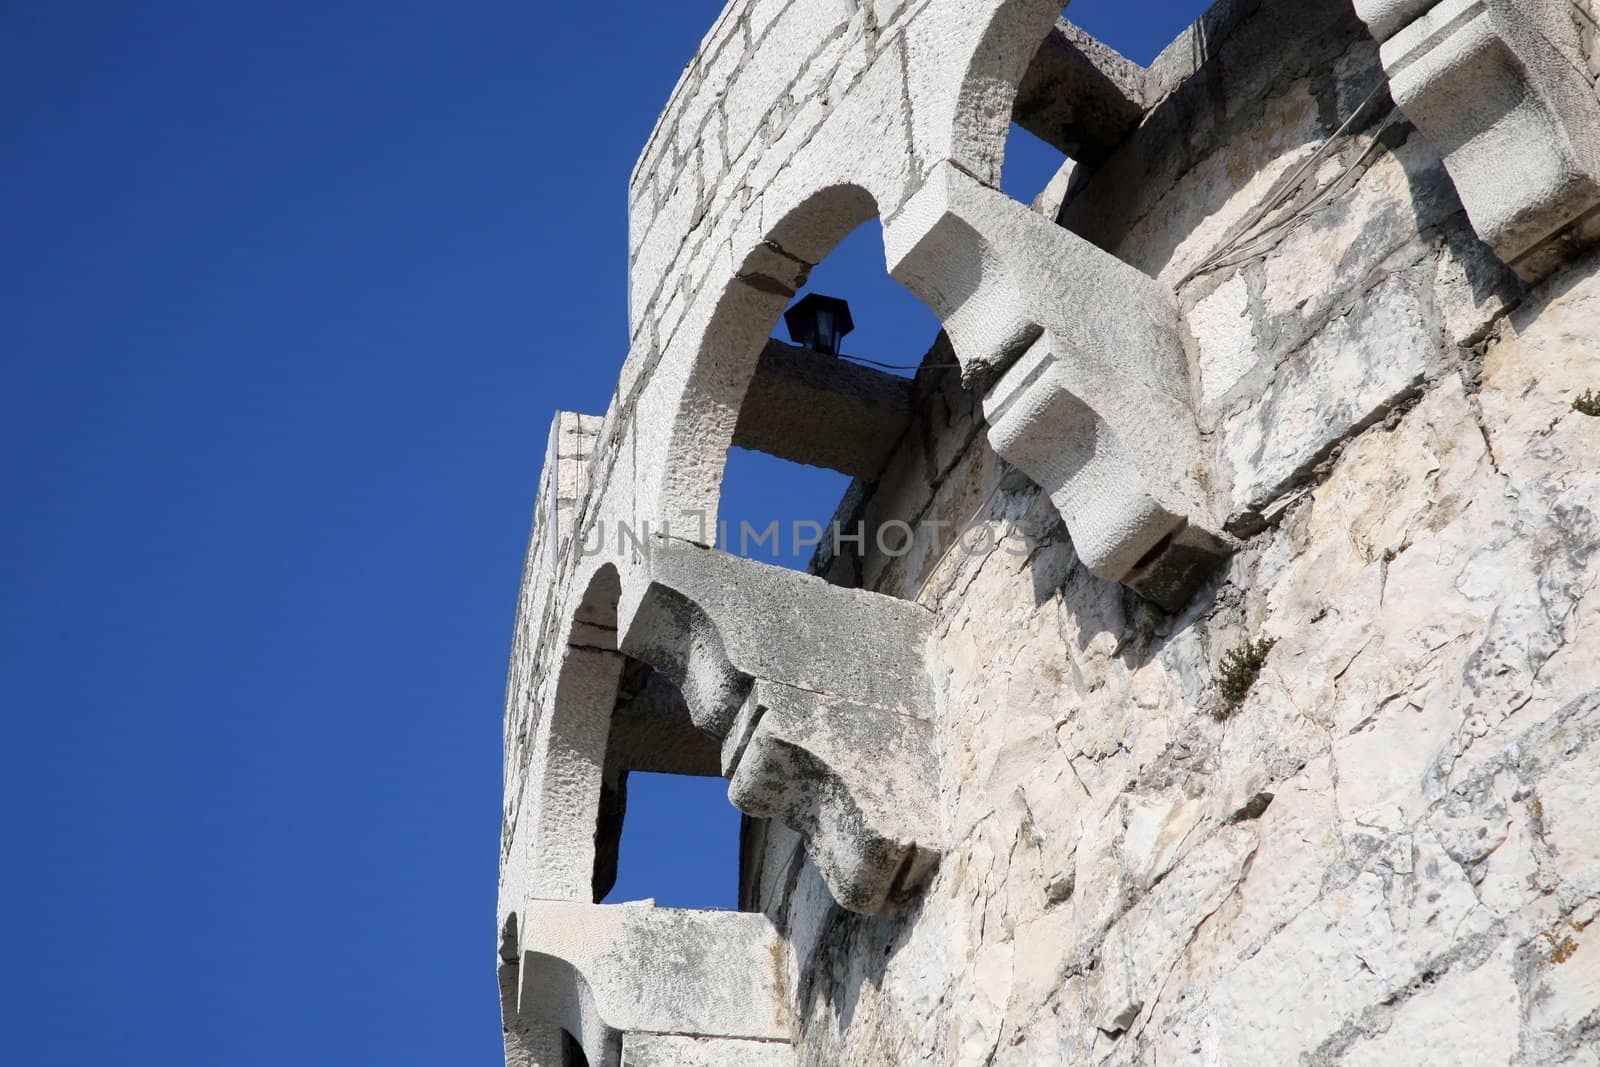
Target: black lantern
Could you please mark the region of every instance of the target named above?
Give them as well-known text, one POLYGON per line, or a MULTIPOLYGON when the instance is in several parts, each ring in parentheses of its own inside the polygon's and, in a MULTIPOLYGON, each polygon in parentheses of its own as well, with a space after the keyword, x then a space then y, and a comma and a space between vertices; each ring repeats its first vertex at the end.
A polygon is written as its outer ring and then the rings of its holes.
POLYGON ((798 345, 829 355, 838 355, 842 338, 853 330, 853 322, 847 302, 843 299, 813 293, 807 295, 787 310, 784 316, 792 341, 798 345))

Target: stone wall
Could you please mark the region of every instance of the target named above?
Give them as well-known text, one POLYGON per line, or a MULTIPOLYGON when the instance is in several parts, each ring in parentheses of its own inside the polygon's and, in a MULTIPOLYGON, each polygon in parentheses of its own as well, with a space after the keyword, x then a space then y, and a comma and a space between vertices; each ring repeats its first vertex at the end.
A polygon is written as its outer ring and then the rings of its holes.
POLYGON ((1600 422, 1570 407, 1595 376, 1594 338, 1600 330, 1600 260, 1588 260, 1531 295, 1478 348, 1458 351, 1405 409, 1353 438, 1188 613, 1168 617, 1084 573, 1047 502, 976 446, 935 491, 934 513, 955 514, 980 490, 997 489, 980 512, 996 531, 997 551, 973 560, 956 553, 927 578, 886 572, 883 580, 926 588, 941 617, 935 641, 948 854, 919 907, 905 918, 859 918, 834 909, 790 841, 769 842, 765 863, 788 870, 760 895, 794 942, 803 1063, 1594 1063, 1600 1034, 1600 827, 1590 803, 1600 782, 1600 608, 1595 595, 1600 422), (1246 702, 1230 715, 1217 697, 1219 665, 1228 650, 1263 636, 1276 642, 1246 702))
MULTIPOLYGON (((1393 64, 1348 0, 1225 0, 1144 71, 1102 55, 1138 121, 1061 175, 1032 208, 1086 272, 1134 267, 1170 297, 1190 427, 1172 439, 1199 458, 1186 528, 1207 530, 1206 564, 1173 611, 1149 602, 1139 574, 1085 563, 1073 497, 998 456, 992 396, 1028 358, 984 338, 1003 312, 921 289, 947 326, 911 389, 909 427, 878 475, 856 479, 838 517, 866 525, 865 552, 819 555, 813 566, 835 589, 720 559, 703 579, 691 534, 582 552, 584 531, 716 502, 720 465, 773 322, 806 271, 854 224, 882 212, 891 268, 925 283, 930 268, 896 239, 945 160, 997 186, 992 127, 1025 79, 1039 111, 1041 19, 1024 5, 789 2, 731 3, 682 81, 633 177, 633 349, 607 419, 557 422, 524 582, 507 707, 507 801, 500 911, 509 1062, 566 1064, 559 1028, 604 1063, 997 1064, 1093 1063, 1600 1064, 1600 596, 1600 419, 1576 401, 1600 382, 1600 256, 1564 221, 1536 257, 1506 253, 1463 197, 1459 146, 1441 146, 1392 102, 1393 64), (681 944, 665 916, 624 924, 667 932, 583 957, 580 983, 540 964, 542 994, 522 990, 544 950, 516 925, 562 901, 564 920, 609 932, 618 921, 587 894, 609 718, 639 712, 595 658, 622 672, 653 666, 683 693, 663 719, 712 734, 747 820, 741 916, 693 915, 704 953, 681 944), (720 959, 771 959, 758 1010, 683 1022, 720 959), (849 176, 870 198, 816 196, 849 183, 808 167, 887 130, 906 140, 899 171, 849 176), (684 962, 675 986, 635 1020, 595 1019, 666 947, 684 962), (883 553, 871 533, 893 521, 923 532, 909 553, 883 553), (780 663, 786 612, 800 616, 805 663, 780 663), (904 679, 898 642, 915 646, 928 684, 904 679), (782 613, 738 601, 741 589, 784 600, 782 613), (951 55, 964 75, 940 90, 933 75, 951 55), (873 747, 892 727, 894 759, 873 747)), ((1009 292, 1066 364, 1090 341, 1059 341, 1100 308, 1026 288, 1009 292)), ((1092 387, 1084 401, 1114 442, 1129 431, 1092 387)))

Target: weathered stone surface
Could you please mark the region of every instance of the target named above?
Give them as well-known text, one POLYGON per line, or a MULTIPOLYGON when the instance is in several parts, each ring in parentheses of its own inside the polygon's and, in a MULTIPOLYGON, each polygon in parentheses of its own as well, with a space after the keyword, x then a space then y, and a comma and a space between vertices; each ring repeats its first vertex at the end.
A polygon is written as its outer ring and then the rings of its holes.
POLYGON ((1189 316, 1189 322, 1198 342, 1201 397, 1202 404, 1208 406, 1222 398, 1255 364, 1259 354, 1259 347, 1254 332, 1254 323, 1250 315, 1250 290, 1244 276, 1237 275, 1199 301, 1189 316))
POLYGON ((1592 1035, 1600 1024, 1600 932, 1592 928, 1592 917, 1589 925, 1582 927, 1559 926, 1533 946, 1533 982, 1530 1017, 1536 1031, 1577 1036, 1587 1033, 1592 1035))
MULTIPOLYGON (((1573 403, 1599 386, 1600 263, 1573 227, 1535 246, 1567 265, 1512 273, 1432 113, 1387 99, 1402 79, 1347 0, 1233 0, 1220 4, 1144 73, 1140 122, 1092 137, 1095 166, 1076 167, 1033 212, 997 192, 1004 139, 1023 82, 1050 83, 1034 53, 1060 15, 1059 2, 731 3, 679 87, 633 179, 633 347, 605 422, 575 423, 545 477, 576 495, 536 520, 509 684, 502 919, 545 877, 583 904, 601 789, 623 765, 724 773, 745 811, 740 903, 771 920, 787 1020, 778 1038, 632 1030, 607 1050, 639 1062, 1034 1064, 1600 1063, 1594 932, 1600 912, 1600 559, 1600 422, 1573 403), (874 212, 885 218, 886 262, 940 313, 945 331, 905 396, 907 431, 861 470, 839 513, 867 534, 857 547, 817 556, 827 583, 711 553, 690 532, 575 550, 603 524, 716 512, 726 447, 764 432, 779 455, 822 447, 750 396, 773 324, 814 263, 874 212), (1148 548, 1193 550, 1180 537, 1222 527, 1244 539, 1196 590, 1159 610, 1136 596, 1148 548), (662 667, 663 683, 641 682, 634 662, 582 700, 561 668, 634 650, 662 667), (914 528, 910 550, 891 554, 872 535, 899 522, 914 528), (1230 657, 1248 642, 1271 642, 1252 681, 1230 657), (618 644, 607 639, 603 574, 615 574, 618 644)), ((1515 57, 1554 47, 1574 73, 1599 71, 1587 0, 1559 8, 1575 21, 1530 52, 1507 20, 1533 25, 1560 5, 1487 2, 1491 28, 1515 57)), ((538 1062, 567 1024, 589 1033, 579 996, 576 1023, 508 1017, 509 1063, 538 1062)), ((1361 10, 1386 42, 1429 16, 1433 3, 1362 1, 1361 10)), ((1544 106, 1551 71, 1530 66, 1499 138, 1544 106)), ((1545 188, 1512 148, 1500 155, 1501 200, 1545 188)), ((1132 99, 1117 75, 1116 94, 1037 102, 1043 115, 1132 99)), ((1465 118, 1480 118, 1490 81, 1464 86, 1465 118)))
POLYGON ((1249 407, 1228 417, 1225 433, 1234 476, 1234 511, 1247 517, 1246 522, 1312 470, 1341 440, 1376 422, 1415 394, 1438 347, 1439 335, 1411 279, 1400 275, 1365 295, 1361 311, 1340 317, 1301 350, 1291 354, 1267 389, 1249 407))
POLYGON ((1102 161, 1135 127, 1144 114, 1144 69, 1062 18, 1039 47, 1015 96, 1013 121, 1082 164, 1092 166, 1102 161))
POLYGON ((1401 1063, 1515 1063, 1518 1031, 1518 991, 1508 952, 1502 952, 1473 969, 1444 975, 1408 1001, 1392 1015, 1381 1035, 1354 1045, 1340 1062, 1361 1067, 1373 1067, 1401 1063))
POLYGON ((558 1026, 577 1039, 591 1064, 618 1064, 625 1034, 638 1033, 786 1041, 788 1036, 782 944, 770 923, 762 915, 665 909, 641 905, 597 905, 530 900, 520 916, 521 939, 515 949, 518 971, 513 1011, 519 1022, 558 1026))
POLYGON ((805 835, 809 854, 840 904, 854 911, 872 913, 918 889, 937 857, 929 815, 938 797, 932 761, 933 728, 926 718, 764 681, 756 682, 731 742, 738 741, 726 761, 732 802, 749 815, 778 820, 805 835))
POLYGON ((665 537, 649 545, 648 585, 627 607, 620 648, 660 669, 681 688, 697 726, 726 738, 753 679, 759 678, 815 693, 834 694, 906 714, 922 714, 927 697, 922 646, 928 632, 929 612, 915 605, 867 591, 839 589, 811 576, 665 537))
POLYGON ((787 1067, 794 1062, 792 1049, 787 1043, 750 1041, 654 1034, 640 1034, 625 1036, 621 1056, 621 1067, 787 1067))

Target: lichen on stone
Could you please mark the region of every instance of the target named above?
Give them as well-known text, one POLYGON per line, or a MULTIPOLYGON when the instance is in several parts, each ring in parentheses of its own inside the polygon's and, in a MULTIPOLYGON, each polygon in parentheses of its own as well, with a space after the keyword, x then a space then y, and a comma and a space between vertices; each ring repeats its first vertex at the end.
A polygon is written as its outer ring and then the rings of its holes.
POLYGON ((1570 959, 1577 951, 1578 945, 1570 936, 1558 937, 1553 933, 1546 933, 1545 937, 1550 942, 1550 950, 1546 957, 1547 962, 1552 965, 1559 965, 1570 959))

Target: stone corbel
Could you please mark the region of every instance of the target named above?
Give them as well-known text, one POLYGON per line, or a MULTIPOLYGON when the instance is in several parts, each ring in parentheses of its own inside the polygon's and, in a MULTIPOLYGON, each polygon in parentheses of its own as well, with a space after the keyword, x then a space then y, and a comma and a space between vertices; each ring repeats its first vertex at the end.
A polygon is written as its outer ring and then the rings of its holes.
POLYGON ((507 1062, 536 1067, 561 1067, 560 1036, 563 1031, 580 1044, 587 1062, 597 1067, 615 1067, 629 1060, 632 1045, 692 1044, 700 1063, 743 1067, 792 1063, 787 1007, 785 949, 781 938, 765 915, 749 913, 667 909, 641 904, 608 905, 530 900, 501 949, 502 1008, 508 1046, 507 1062))
POLYGON ((1396 104, 1440 153, 1478 235, 1527 282, 1538 281, 1579 250, 1600 239, 1600 97, 1595 88, 1600 56, 1596 46, 1596 5, 1589 0, 1356 0, 1356 9, 1381 44, 1381 56, 1396 104))
POLYGON ((938 312, 958 354, 968 386, 981 391, 991 447, 1045 488, 1065 522, 1081 560, 1096 576, 1123 583, 1169 609, 1178 609, 1228 550, 1212 514, 1207 468, 1193 409, 1180 315, 1170 293, 1146 275, 946 163, 884 228, 891 273, 938 312))
POLYGON ((719 740, 732 803, 749 814, 781 821, 805 837, 808 853, 840 906, 860 913, 873 914, 912 895, 938 860, 936 766, 929 685, 923 657, 928 635, 929 613, 914 604, 857 590, 838 588, 810 575, 751 561, 689 543, 659 537, 650 545, 647 586, 623 626, 622 651, 653 666, 680 688, 694 725, 719 740))
POLYGON ((935 742, 931 723, 923 718, 758 678, 724 745, 724 769, 730 778, 729 801, 749 815, 776 820, 802 834, 815 866, 822 871, 836 900, 847 909, 868 914, 910 897, 931 871, 939 856, 928 840, 937 796, 931 757, 935 742))

